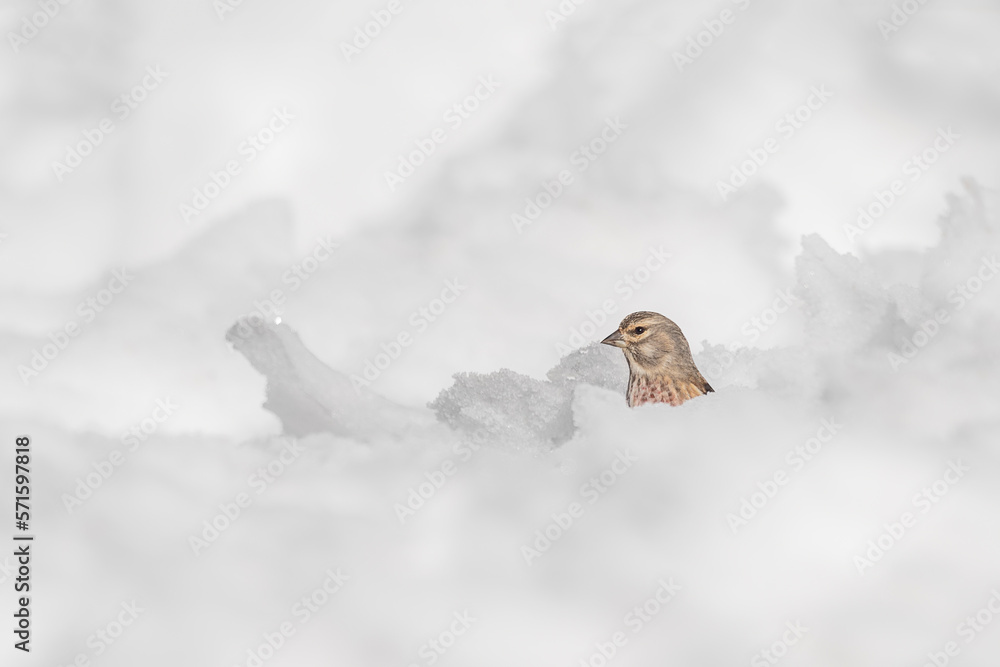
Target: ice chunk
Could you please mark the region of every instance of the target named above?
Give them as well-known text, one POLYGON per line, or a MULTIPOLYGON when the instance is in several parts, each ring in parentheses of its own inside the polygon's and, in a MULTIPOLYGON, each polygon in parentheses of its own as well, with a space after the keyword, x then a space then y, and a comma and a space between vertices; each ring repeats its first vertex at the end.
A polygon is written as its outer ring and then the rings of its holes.
MULTIPOLYGON (((444 391, 430 405, 441 422, 466 435, 485 436, 485 441, 517 450, 537 450, 559 445, 571 438, 574 432, 571 404, 575 387, 582 382, 624 393, 628 367, 617 350, 593 344, 565 356, 548 374, 548 380, 539 380, 505 369, 488 374, 462 373, 455 375, 455 385, 444 391)), ((367 437, 404 428, 426 420, 426 413, 407 410, 368 390, 358 381, 328 367, 305 347, 298 335, 285 323, 243 319, 229 329, 225 337, 267 380, 265 408, 277 415, 285 433, 299 436, 320 432, 367 437)))
POLYGON ((617 350, 592 344, 566 355, 548 374, 548 380, 539 380, 504 369, 490 374, 462 373, 454 375, 455 384, 443 392, 430 404, 441 421, 458 430, 467 433, 484 432, 488 440, 517 449, 545 448, 562 444, 572 437, 575 429, 571 406, 575 387, 584 383, 618 391, 624 396, 627 377, 627 365, 617 350))
POLYGON ((430 405, 441 421, 456 429, 467 433, 482 432, 490 442, 520 450, 548 447, 563 442, 573 434, 573 422, 570 407, 570 391, 547 381, 540 381, 507 369, 491 373, 459 373, 454 376, 455 384, 440 394, 430 405))
POLYGON ((628 378, 627 364, 620 350, 596 343, 592 343, 565 356, 546 374, 551 382, 562 385, 574 385, 581 382, 619 392, 624 396, 628 378))
POLYGON ((359 383, 356 387, 347 376, 328 367, 307 349, 297 334, 286 324, 251 319, 238 322, 227 331, 226 338, 267 380, 265 408, 277 415, 285 433, 298 436, 321 432, 367 438, 379 433, 391 433, 410 424, 426 422, 417 411, 407 410, 373 393, 359 383))

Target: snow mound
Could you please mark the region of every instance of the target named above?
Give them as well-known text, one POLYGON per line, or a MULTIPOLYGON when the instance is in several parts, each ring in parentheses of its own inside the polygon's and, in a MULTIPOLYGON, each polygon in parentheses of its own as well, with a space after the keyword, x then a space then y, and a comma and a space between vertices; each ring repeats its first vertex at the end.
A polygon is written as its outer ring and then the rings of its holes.
POLYGON ((470 434, 479 432, 485 434, 489 441, 517 449, 534 449, 561 445, 573 436, 575 427, 571 406, 575 388, 581 384, 589 384, 615 391, 624 396, 627 379, 627 364, 618 351, 599 344, 592 344, 567 355, 547 373, 548 380, 539 380, 505 369, 488 374, 462 373, 454 375, 455 385, 443 391, 430 405, 440 420, 459 432, 470 434))
MULTIPOLYGON (((864 258, 838 253, 819 235, 805 235, 796 265, 797 284, 792 291, 803 304, 802 344, 772 349, 728 348, 705 341, 695 360, 717 390, 756 389, 778 396, 808 398, 840 406, 857 400, 859 385, 871 393, 889 397, 903 393, 900 384, 921 373, 947 373, 949 363, 984 371, 988 362, 972 360, 983 352, 996 351, 997 314, 988 308, 965 308, 993 285, 986 284, 996 263, 993 251, 1000 243, 979 189, 969 182, 965 197, 951 199, 951 211, 942 220, 943 239, 937 249, 890 258, 864 258), (955 337, 953 346, 934 344, 939 336, 955 337), (904 283, 894 280, 900 276, 910 276, 904 283)), ((572 407, 579 387, 588 385, 615 393, 623 403, 628 366, 617 350, 595 343, 568 354, 540 380, 505 368, 491 373, 457 373, 452 384, 428 404, 437 419, 461 437, 475 436, 501 448, 537 452, 564 445, 577 435, 579 424, 572 407)), ((401 433, 414 424, 425 426, 434 422, 426 410, 404 408, 352 382, 346 375, 328 367, 306 348, 297 334, 285 324, 239 322, 230 329, 226 337, 267 379, 265 408, 277 414, 287 435, 326 432, 368 440, 380 434, 401 433)))
MULTIPOLYGON (((805 305, 799 345, 768 349, 730 349, 708 342, 695 358, 718 391, 678 407, 624 405, 625 362, 617 350, 596 344, 566 356, 540 380, 513 372, 463 373, 426 408, 408 409, 353 386, 349 375, 330 369, 286 324, 241 322, 229 330, 228 341, 266 378, 265 401, 290 436, 245 441, 155 432, 93 490, 85 488, 121 443, 115 438, 0 420, 0 429, 30 432, 37 442, 37 473, 55 492, 40 495, 35 513, 62 548, 39 551, 39 599, 74 593, 39 614, 39 661, 70 665, 93 631, 116 614, 123 599, 149 610, 101 659, 103 665, 258 665, 254 651, 287 620, 296 629, 267 667, 322 664, 423 664, 421 650, 465 611, 477 621, 443 656, 447 664, 538 667, 601 663, 599 648, 620 632, 627 638, 614 665, 742 665, 763 663, 759 653, 782 638, 790 622, 809 629, 781 664, 823 667, 917 664, 955 638, 956 623, 983 608, 995 589, 1000 547, 994 509, 1000 501, 997 409, 1000 345, 995 267, 996 225, 971 195, 955 201, 940 248, 871 258, 837 254, 817 237, 805 237, 795 292, 805 305), (332 569, 349 579, 310 617, 295 614, 299 601, 321 589, 332 569), (925 323, 943 309, 949 318, 936 330, 925 323), (66 507, 68 495, 83 489, 84 500, 66 507), (677 593, 661 605, 665 585, 677 593)), ((991 627, 973 644, 962 644, 962 666, 996 665, 997 635, 991 627)))
POLYGON ((407 410, 361 387, 355 388, 348 377, 330 368, 309 351, 295 332, 287 325, 276 322, 267 322, 259 318, 243 318, 227 330, 226 339, 267 379, 265 408, 279 417, 285 434, 300 436, 325 432, 337 435, 351 435, 366 441, 377 434, 393 433, 409 424, 423 422, 418 411, 407 410))
MULTIPOLYGON (((548 380, 539 380, 505 369, 488 374, 456 373, 454 386, 444 391, 430 404, 439 421, 461 434, 502 447, 520 450, 545 449, 565 443, 576 432, 571 407, 575 388, 583 382, 624 394, 627 377, 626 362, 616 350, 594 344, 568 354, 548 374, 548 380)), ((266 379, 266 398, 263 407, 278 416, 285 434, 297 436, 322 433, 371 439, 377 435, 405 430, 409 424, 427 425, 426 412, 404 408, 359 385, 355 387, 348 376, 329 367, 307 349, 300 338, 287 324, 256 319, 242 319, 227 330, 226 338, 266 379)))

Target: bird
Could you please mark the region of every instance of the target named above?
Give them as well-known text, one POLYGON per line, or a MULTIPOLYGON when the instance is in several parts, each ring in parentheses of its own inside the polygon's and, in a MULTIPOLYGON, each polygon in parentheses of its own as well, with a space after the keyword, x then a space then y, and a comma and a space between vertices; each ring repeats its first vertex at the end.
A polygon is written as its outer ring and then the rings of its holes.
POLYGON ((629 315, 622 320, 618 329, 605 338, 601 343, 622 349, 629 366, 629 378, 626 396, 628 406, 632 407, 652 403, 664 403, 677 406, 692 398, 715 391, 697 368, 691 354, 690 347, 679 326, 661 314, 648 311, 639 311, 629 315))

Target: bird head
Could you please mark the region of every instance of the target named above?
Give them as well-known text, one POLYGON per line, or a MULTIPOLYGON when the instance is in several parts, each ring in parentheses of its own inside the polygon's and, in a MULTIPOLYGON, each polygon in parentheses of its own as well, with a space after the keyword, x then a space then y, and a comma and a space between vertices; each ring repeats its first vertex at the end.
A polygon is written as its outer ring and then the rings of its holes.
POLYGON ((659 375, 679 370, 686 370, 694 366, 689 346, 679 327, 672 321, 660 314, 647 311, 640 311, 628 315, 621 323, 618 329, 600 342, 622 349, 629 363, 630 369, 651 375, 659 375))

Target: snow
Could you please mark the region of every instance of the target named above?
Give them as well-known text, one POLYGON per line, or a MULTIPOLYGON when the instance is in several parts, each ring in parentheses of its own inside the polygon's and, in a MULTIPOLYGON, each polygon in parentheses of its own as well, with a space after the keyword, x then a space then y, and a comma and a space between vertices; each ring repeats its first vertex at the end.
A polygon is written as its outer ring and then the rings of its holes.
MULTIPOLYGON (((7 138, 0 302, 0 425, 6 438, 33 437, 35 649, 23 664, 70 665, 80 654, 96 665, 255 665, 262 644, 265 665, 596 665, 615 646, 609 665, 761 665, 765 648, 790 667, 922 665, 955 641, 951 665, 993 667, 1000 652, 999 622, 986 604, 1000 588, 998 362, 1000 323, 995 266, 1000 242, 991 74, 996 15, 969 1, 954 10, 929 4, 886 45, 873 27, 881 13, 862 3, 753 3, 689 71, 677 72, 669 53, 718 9, 638 2, 587 6, 551 36, 537 2, 490 8, 486 19, 455 3, 408 8, 353 68, 329 64, 331 45, 369 10, 342 7, 317 20, 310 2, 278 9, 245 3, 221 25, 193 22, 184 49, 172 45, 182 14, 129 19, 95 8, 92 36, 147 35, 126 68, 108 66, 73 117, 44 121, 34 108, 63 109, 72 94, 34 83, 76 14, 72 4, 33 44, 13 87, 24 133, 7 138), (597 344, 629 311, 661 311, 680 325, 715 392, 678 406, 625 406, 626 363, 619 350, 597 344), (69 182, 50 189, 45 156, 54 155, 148 64, 162 61, 171 78, 69 182), (297 124, 192 226, 176 220, 176 205, 268 115, 279 97, 296 102, 297 124), (381 176, 400 150, 441 122, 441 112, 490 71, 506 86, 391 198, 381 176), (737 196, 720 204, 713 186, 814 86, 825 82, 836 95, 737 196), (858 242, 847 240, 842 227, 949 121, 963 136, 858 242), (556 202, 519 234, 509 219, 564 168, 575 177, 556 202), (570 155, 619 114, 629 127, 601 158, 579 171, 570 155), (78 310, 124 267, 131 279, 93 319, 78 310), (81 328, 35 376, 19 373, 71 322, 81 328), (104 651, 95 633, 115 629, 123 603, 143 610, 104 651), (262 39, 297 48, 261 50, 262 39), (431 661, 431 640, 448 649, 431 661)), ((11 556, 0 558, 0 586, 11 587, 11 556)))
MULTIPOLYGON (((572 352, 541 381, 509 370, 461 374, 426 408, 398 406, 369 390, 356 392, 347 375, 324 366, 285 322, 257 324, 245 338, 230 330, 231 352, 268 376, 265 408, 277 414, 288 434, 245 439, 153 433, 88 498, 68 512, 61 497, 121 443, 114 438, 6 418, 4 428, 32 433, 40 478, 53 492, 37 497, 38 534, 58 537, 59 549, 37 543, 39 655, 65 665, 79 652, 95 657, 86 637, 113 619, 122 600, 146 610, 100 660, 103 664, 240 664, 286 621, 293 630, 268 664, 425 664, 428 641, 449 630, 457 612, 475 620, 440 660, 456 664, 578 664, 622 632, 621 664, 743 663, 784 636, 787 622, 807 629, 783 660, 789 665, 916 663, 956 638, 954 627, 989 601, 1000 544, 991 511, 997 499, 997 315, 993 282, 960 309, 942 298, 955 282, 975 275, 997 241, 997 222, 974 192, 965 194, 945 221, 941 245, 906 258, 919 281, 903 290, 882 284, 875 262, 836 253, 818 236, 804 237, 794 292, 803 302, 803 345, 766 349, 709 347, 695 358, 703 369, 717 359, 716 392, 675 408, 659 405, 630 410, 624 403, 624 361, 617 350, 594 345, 572 352), (935 309, 951 307, 953 316, 914 357, 894 369, 888 359, 935 309), (912 497, 945 476, 951 464, 969 468, 944 494, 918 505, 912 497), (295 602, 345 574, 340 588, 308 615, 295 602), (677 589, 648 621, 631 612, 665 586, 677 589), (876 561, 865 563, 870 541, 891 530, 904 531, 876 561), (916 517, 911 527, 899 528, 904 511, 916 517), (270 464, 272 481, 264 485, 260 469, 270 464), (234 519, 239 493, 250 499, 234 519)), ((997 635, 988 627, 972 645, 959 640, 964 665, 992 664, 997 635)))

